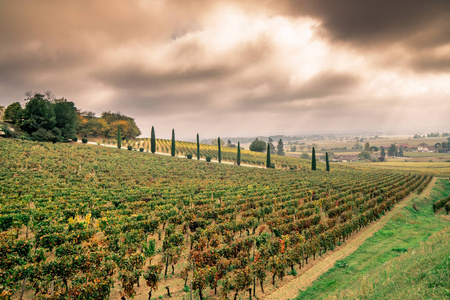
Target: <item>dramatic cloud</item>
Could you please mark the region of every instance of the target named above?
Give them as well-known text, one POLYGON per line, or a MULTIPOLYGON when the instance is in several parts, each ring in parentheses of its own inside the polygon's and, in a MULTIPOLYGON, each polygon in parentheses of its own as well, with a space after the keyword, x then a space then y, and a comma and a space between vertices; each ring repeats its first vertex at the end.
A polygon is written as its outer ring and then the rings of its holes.
MULTIPOLYGON (((403 1, 371 0, 367 1, 351 0, 334 1, 322 0, 313 0, 293 1, 280 1, 280 5, 284 8, 284 13, 293 16, 310 16, 322 20, 321 26, 325 35, 334 42, 341 43, 349 43, 353 46, 359 47, 368 52, 376 52, 384 48, 384 52, 394 47, 403 48, 412 59, 408 61, 415 71, 419 72, 424 71, 449 72, 448 55, 436 55, 434 51, 439 51, 439 47, 445 47, 448 54, 448 47, 450 43, 450 1, 444 0, 434 0, 430 1, 414 0, 403 1), (442 66, 439 62, 443 62, 442 66)), ((389 57, 389 53, 384 53, 385 56, 389 57)))
POLYGON ((450 1, 314 0, 292 1, 283 0, 249 1, 165 0, 67 1, 34 0, 14 1, 0 0, 0 106, 23 99, 25 91, 51 91, 57 96, 63 96, 75 102, 78 108, 99 113, 106 110, 118 111, 134 117, 146 136, 154 124, 160 136, 169 137, 171 129, 175 128, 179 138, 193 138, 198 131, 204 137, 303 133, 309 131, 420 129, 417 120, 429 113, 432 119, 425 122, 423 130, 448 129, 447 117, 450 112, 450 5, 450 1))

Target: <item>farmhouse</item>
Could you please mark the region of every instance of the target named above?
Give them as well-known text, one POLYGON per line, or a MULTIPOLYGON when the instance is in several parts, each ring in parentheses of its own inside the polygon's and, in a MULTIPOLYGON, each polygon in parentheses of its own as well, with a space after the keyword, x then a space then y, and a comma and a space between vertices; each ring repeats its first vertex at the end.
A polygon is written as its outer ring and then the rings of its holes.
POLYGON ((422 143, 418 145, 417 150, 420 152, 434 152, 437 150, 434 147, 430 146, 429 145, 425 143, 422 143))

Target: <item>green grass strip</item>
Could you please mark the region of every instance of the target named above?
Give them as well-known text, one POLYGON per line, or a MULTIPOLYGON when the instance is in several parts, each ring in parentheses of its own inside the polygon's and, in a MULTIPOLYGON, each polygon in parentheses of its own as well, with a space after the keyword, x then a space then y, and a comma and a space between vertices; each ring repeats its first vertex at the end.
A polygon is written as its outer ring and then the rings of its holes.
POLYGON ((450 223, 435 215, 432 208, 432 203, 437 200, 450 194, 450 184, 449 180, 439 179, 428 197, 417 197, 397 215, 392 218, 387 224, 364 243, 360 248, 343 260, 336 262, 335 266, 325 273, 309 288, 301 292, 296 299, 449 299, 450 293, 450 252, 449 241, 450 223), (417 211, 412 207, 412 203, 416 204, 417 211))

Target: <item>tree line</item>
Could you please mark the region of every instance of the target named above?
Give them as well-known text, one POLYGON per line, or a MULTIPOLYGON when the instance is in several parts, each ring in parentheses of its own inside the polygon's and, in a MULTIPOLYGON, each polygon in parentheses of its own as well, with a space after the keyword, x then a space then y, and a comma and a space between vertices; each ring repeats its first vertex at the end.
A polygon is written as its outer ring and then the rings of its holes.
MULTIPOLYGON (((271 154, 275 151, 272 151, 271 146, 271 142, 269 138, 269 143, 266 144, 264 141, 259 141, 257 137, 250 147, 251 149, 254 144, 267 146, 266 157, 266 168, 275 168, 274 164, 271 163, 271 154)), ((153 125, 151 129, 150 148, 152 153, 156 153, 156 136, 154 127, 153 125)), ((175 131, 172 128, 171 149, 171 156, 175 157, 177 152, 176 147, 175 131)), ((218 162, 221 163, 222 161, 222 146, 223 142, 218 136, 217 140, 218 162)), ((117 127, 117 146, 120 150, 122 146, 122 138, 121 127, 119 124, 117 127)), ((317 168, 316 157, 315 153, 315 149, 313 146, 312 153, 311 166, 311 170, 315 171, 317 168)), ((236 164, 239 166, 241 163, 241 151, 240 142, 238 141, 236 156, 236 164)), ((198 132, 196 138, 196 152, 197 160, 200 160, 200 140, 198 132)), ((276 155, 280 155, 280 152, 284 157, 283 143, 281 138, 278 143, 276 155)), ((327 151, 325 156, 326 166, 326 171, 330 172, 330 168, 329 157, 328 153, 327 151)), ((207 162, 211 162, 211 157, 206 156, 205 159, 207 162)), ((192 154, 187 154, 186 156, 188 159, 192 159, 192 154)), ((132 146, 128 146, 128 150, 132 150, 132 146)), ((140 152, 145 151, 141 147, 140 152)), ((257 152, 263 152, 262 150, 257 152)))
MULTIPOLYGON (((102 113, 101 117, 96 117, 93 112, 82 112, 76 108, 74 103, 64 98, 54 98, 50 92, 43 94, 39 93, 29 94, 25 101, 24 108, 18 101, 11 104, 5 109, 4 116, 5 121, 16 126, 23 132, 19 137, 25 139, 40 141, 63 142, 63 141, 76 140, 78 136, 86 138, 89 137, 101 137, 110 138, 116 136, 118 126, 122 127, 122 139, 131 139, 139 136, 141 132, 135 123, 134 119, 121 114, 108 111, 102 113)), ((10 137, 18 137, 16 133, 4 126, 4 131, 7 131, 10 137)))

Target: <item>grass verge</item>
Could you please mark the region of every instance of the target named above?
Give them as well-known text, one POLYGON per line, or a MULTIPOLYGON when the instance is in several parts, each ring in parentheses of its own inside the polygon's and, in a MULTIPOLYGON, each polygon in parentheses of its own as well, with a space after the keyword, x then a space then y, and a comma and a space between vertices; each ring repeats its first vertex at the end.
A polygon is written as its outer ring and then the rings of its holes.
POLYGON ((448 283, 450 264, 450 252, 449 241, 450 223, 434 215, 431 204, 438 199, 450 194, 450 181, 439 179, 428 197, 421 196, 413 199, 411 205, 406 206, 381 229, 370 238, 356 251, 343 260, 336 262, 335 266, 319 278, 314 284, 304 291, 301 291, 296 299, 423 299, 447 299, 450 295, 450 288, 448 283), (416 205, 417 211, 413 208, 412 203, 416 205))

